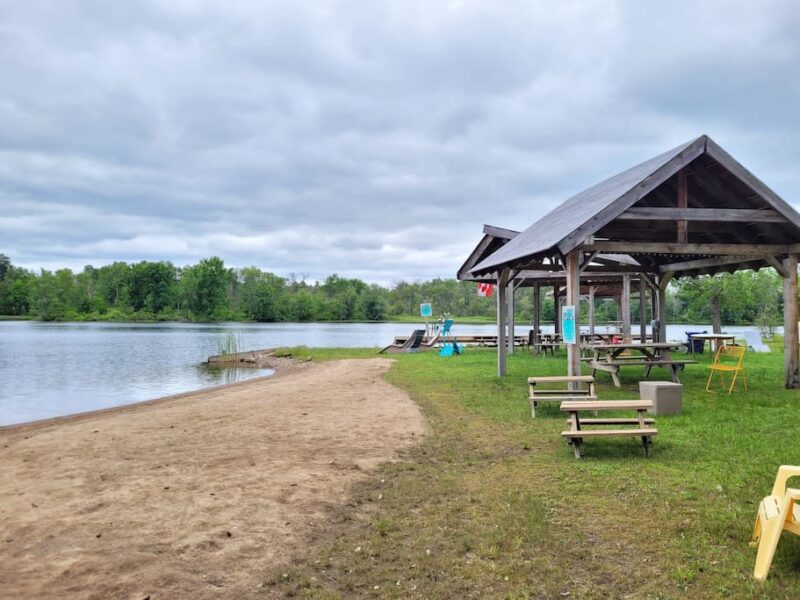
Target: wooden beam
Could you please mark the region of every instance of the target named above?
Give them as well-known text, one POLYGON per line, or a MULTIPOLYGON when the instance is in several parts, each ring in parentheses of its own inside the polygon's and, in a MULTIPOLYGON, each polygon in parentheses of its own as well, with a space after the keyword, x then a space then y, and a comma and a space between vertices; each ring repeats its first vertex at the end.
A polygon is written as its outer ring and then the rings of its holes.
MULTIPOLYGON (((581 251, 576 249, 567 254, 566 261, 567 282, 566 283, 567 293, 566 304, 574 307, 576 343, 566 344, 568 357, 568 376, 577 376, 581 374, 580 349, 580 261, 581 251)), ((570 387, 572 390, 573 386, 571 383, 570 387)), ((560 321, 560 313, 558 317, 560 321)))
POLYGON ((787 219, 774 210, 766 209, 734 209, 712 208, 681 208, 653 207, 632 207, 618 217, 618 220, 675 221, 711 222, 770 223, 788 223, 787 219))
POLYGON ((640 279, 639 286, 639 310, 640 332, 640 339, 641 343, 646 343, 646 322, 647 308, 646 304, 647 300, 647 285, 644 279, 640 279))
POLYGON ((553 285, 554 307, 554 332, 557 334, 561 333, 560 318, 560 306, 561 300, 560 285, 553 285))
POLYGON ((512 230, 507 229, 489 225, 484 225, 483 229, 483 233, 490 236, 497 238, 508 240, 512 239, 520 233, 518 231, 512 230))
POLYGON ((599 253, 599 251, 594 251, 596 252, 591 252, 589 255, 580 266, 580 272, 582 273, 591 263, 599 253))
POLYGON ((496 317, 497 321, 497 332, 498 336, 497 343, 497 373, 498 377, 502 377, 506 375, 506 343, 505 339, 506 329, 506 295, 509 276, 509 269, 505 268, 502 272, 498 273, 496 281, 497 303, 496 317))
POLYGON ((800 244, 785 244, 781 245, 765 244, 728 244, 688 243, 684 244, 636 242, 597 241, 592 244, 583 246, 583 250, 590 251, 598 250, 602 252, 612 252, 633 254, 642 253, 660 254, 727 255, 750 255, 763 256, 768 254, 775 255, 800 253, 800 244))
POLYGON ((512 355, 514 351, 515 321, 515 288, 513 280, 510 280, 507 286, 507 310, 508 314, 507 319, 507 354, 512 355))
POLYGON ((588 311, 589 325, 589 333, 593 335, 595 332, 595 300, 596 286, 589 286, 589 307, 588 311))
POLYGON ((541 288, 540 283, 536 282, 533 287, 533 318, 534 346, 533 350, 538 353, 540 348, 539 344, 540 340, 541 316, 541 288))
POLYGON ((632 339, 631 336, 631 297, 630 274, 623 275, 621 301, 622 325, 622 334, 624 343, 630 343, 632 339))
POLYGON ((790 275, 784 268, 783 263, 774 256, 770 255, 766 255, 764 258, 778 273, 781 277, 786 278, 790 275))
MULTIPOLYGON (((687 209, 688 205, 688 179, 686 169, 685 167, 678 172, 678 192, 677 205, 679 209, 687 209)), ((688 242, 688 223, 685 219, 677 221, 677 242, 684 244, 688 242)))
POLYGON ((783 262, 783 267, 788 276, 783 279, 784 301, 784 356, 785 388, 790 389, 800 388, 800 365, 798 357, 798 277, 797 272, 798 260, 796 255, 790 255, 783 262))
POLYGON ((752 262, 764 257, 748 255, 742 255, 738 256, 734 255, 730 256, 707 258, 673 263, 662 265, 659 269, 661 273, 687 271, 732 264, 752 262))

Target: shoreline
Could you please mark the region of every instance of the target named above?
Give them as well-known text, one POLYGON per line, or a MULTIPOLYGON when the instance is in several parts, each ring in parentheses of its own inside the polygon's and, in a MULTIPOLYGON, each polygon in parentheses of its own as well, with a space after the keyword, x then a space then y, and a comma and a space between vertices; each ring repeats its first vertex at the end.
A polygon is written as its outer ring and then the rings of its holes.
POLYGON ((430 431, 420 409, 408 394, 383 378, 393 362, 380 358, 287 363, 278 377, 265 377, 115 408, 18 426, 0 431, 0 480, 0 504, 4 531, 0 583, 4 596, 45 598, 88 597, 263 598, 269 574, 307 552, 343 510, 352 511, 352 485, 368 478, 381 464, 402 459, 430 431))
MULTIPOLYGON (((43 428, 53 425, 79 421, 98 416, 120 412, 132 412, 142 407, 184 399, 191 396, 217 391, 223 391, 266 380, 273 380, 305 368, 311 367, 312 363, 285 357, 272 356, 270 366, 261 367, 274 370, 272 374, 248 379, 241 381, 205 387, 169 395, 93 410, 4 425, 0 425, 0 434, 43 428)), ((247 368, 239 366, 236 368, 247 368)))

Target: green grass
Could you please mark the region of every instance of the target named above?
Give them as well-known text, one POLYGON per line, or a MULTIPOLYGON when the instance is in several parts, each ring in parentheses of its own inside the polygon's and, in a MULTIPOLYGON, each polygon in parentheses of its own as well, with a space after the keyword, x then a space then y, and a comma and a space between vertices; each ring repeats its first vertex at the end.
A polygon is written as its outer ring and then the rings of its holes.
MULTIPOLYGON (((526 377, 565 373, 565 353, 547 358, 519 351, 509 358, 507 378, 496 378, 494 351, 469 348, 464 356, 442 359, 434 353, 399 355, 386 379, 409 392, 421 406, 431 426, 431 435, 400 462, 389 464, 354 489, 354 504, 337 509, 329 524, 318 531, 317 541, 297 563, 265 577, 264 588, 269 594, 319 598, 381 597, 412 598, 490 597, 505 598, 742 598, 796 598, 800 589, 800 538, 784 534, 767 583, 759 586, 751 577, 756 551, 747 546, 758 501, 770 490, 778 464, 800 464, 800 392, 782 389, 782 352, 746 355, 751 390, 730 395, 704 392, 708 353, 683 373, 684 411, 680 416, 659 417, 652 456, 645 459, 640 443, 628 439, 590 440, 584 444, 585 458, 578 461, 558 433, 565 428, 565 416, 555 407, 539 408, 536 420, 529 418, 526 377)), ((600 398, 638 398, 639 369, 623 371, 623 390, 614 389, 607 374, 598 374, 600 398)), ((293 350, 294 355, 315 360, 376 356, 372 350, 293 350)), ((665 371, 655 370, 652 378, 667 378, 665 371)))

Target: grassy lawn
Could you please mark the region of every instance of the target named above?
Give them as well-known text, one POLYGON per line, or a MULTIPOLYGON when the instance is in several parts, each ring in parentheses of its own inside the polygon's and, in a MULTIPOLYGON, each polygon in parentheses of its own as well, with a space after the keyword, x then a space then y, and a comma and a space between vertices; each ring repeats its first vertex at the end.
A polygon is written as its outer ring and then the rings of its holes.
MULTIPOLYGON (((507 378, 495 378, 495 351, 469 348, 464 355, 444 360, 433 353, 400 355, 386 378, 410 393, 421 406, 431 426, 431 435, 400 462, 383 466, 379 474, 354 489, 355 503, 340 508, 303 560, 264 578, 266 594, 319 598, 377 597, 418 598, 619 598, 800 597, 800 538, 784 534, 767 583, 759 586, 751 577, 756 553, 748 545, 758 501, 769 492, 779 464, 800 464, 800 392, 782 390, 782 352, 746 355, 751 390, 730 395, 704 392, 707 354, 683 373, 684 414, 657 418, 658 435, 650 458, 645 459, 640 442, 632 439, 590 440, 584 443, 585 458, 578 461, 558 433, 567 426, 557 406, 537 408, 537 419, 531 419, 527 399, 527 376, 565 374, 566 354, 546 358, 519 351, 509 358, 507 378)), ((624 389, 614 389, 607 374, 598 373, 598 394, 602 399, 638 397, 639 368, 623 370, 624 389)), ((374 355, 372 350, 297 350, 295 356, 317 360, 374 355)), ((656 369, 651 377, 667 379, 666 372, 656 369)))

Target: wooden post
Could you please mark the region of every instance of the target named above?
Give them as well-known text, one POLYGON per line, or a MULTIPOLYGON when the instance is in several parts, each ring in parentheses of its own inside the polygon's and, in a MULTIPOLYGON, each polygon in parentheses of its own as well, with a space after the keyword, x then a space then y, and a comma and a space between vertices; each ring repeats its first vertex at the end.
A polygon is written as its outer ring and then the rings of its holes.
MULTIPOLYGON (((567 344, 568 364, 568 376, 579 376, 581 373, 580 350, 580 262, 581 250, 573 250, 567 254, 566 261, 566 284, 566 305, 570 306, 574 306, 575 326, 575 332, 576 336, 575 343, 571 344, 567 344)), ((570 384, 570 389, 575 389, 576 384, 570 384)))
POLYGON ((646 321, 647 313, 647 308, 646 304, 647 298, 647 288, 645 279, 640 277, 639 296, 639 302, 640 338, 640 343, 646 343, 647 337, 647 325, 646 321))
POLYGON ((507 286, 507 328, 508 332, 507 341, 507 351, 509 355, 514 353, 515 331, 515 289, 513 280, 510 280, 507 286))
POLYGON ((667 342, 666 290, 669 283, 673 276, 673 274, 668 272, 661 275, 659 279, 658 302, 659 342, 667 342))
POLYGON ((785 389, 800 389, 800 365, 798 361, 798 277, 797 273, 798 259, 796 255, 789 255, 783 262, 784 271, 786 275, 783 279, 784 301, 784 355, 785 389))
MULTIPOLYGON (((650 297, 651 309, 651 320, 658 320, 658 296, 656 292, 651 289, 650 297)), ((653 341, 656 342, 660 341, 659 337, 659 333, 654 326, 652 331, 653 341)))
POLYGON ((623 274, 622 281, 621 309, 622 315, 622 336, 625 343, 631 343, 631 321, 630 298, 631 294, 630 281, 630 275, 626 273, 627 274, 623 274))
MULTIPOLYGON (((685 168, 678 171, 678 195, 677 204, 679 209, 686 209, 688 206, 688 187, 687 174, 685 168)), ((677 220, 677 242, 686 244, 688 241, 688 225, 686 220, 677 220)))
POLYGON ((560 286, 556 285, 553 287, 554 293, 554 330, 555 334, 561 333, 560 314, 560 286))
POLYGON ((539 333, 541 325, 541 317, 540 313, 541 305, 541 292, 540 283, 536 282, 533 287, 533 337, 534 345, 533 350, 538 353, 540 350, 540 335, 539 333))
POLYGON ((506 375, 506 318, 507 314, 506 310, 506 297, 507 287, 508 271, 506 268, 502 273, 498 274, 496 287, 497 295, 497 308, 496 312, 497 326, 497 373, 498 377, 502 377, 506 375))
POLYGON ((589 307, 588 311, 589 327, 589 333, 593 335, 595 332, 595 298, 596 286, 589 286, 589 307))

